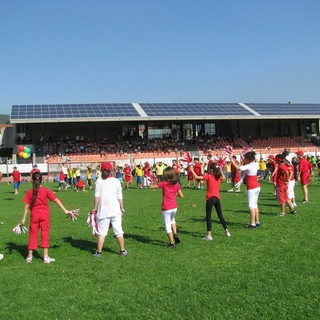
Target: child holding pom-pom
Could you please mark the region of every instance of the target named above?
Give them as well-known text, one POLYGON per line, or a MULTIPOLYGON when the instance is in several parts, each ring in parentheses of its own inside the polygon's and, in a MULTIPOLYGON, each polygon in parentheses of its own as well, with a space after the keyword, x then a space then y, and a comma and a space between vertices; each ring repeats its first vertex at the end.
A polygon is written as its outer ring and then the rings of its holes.
POLYGON ((23 199, 25 205, 22 219, 19 225, 24 226, 27 215, 30 209, 30 221, 28 249, 28 255, 25 262, 29 263, 32 262, 33 256, 33 251, 38 249, 38 234, 41 229, 41 248, 43 248, 43 263, 50 263, 56 260, 48 256, 50 226, 50 210, 48 204, 48 200, 55 202, 64 212, 67 216, 72 213, 66 209, 61 202, 50 189, 41 186, 42 178, 42 174, 39 172, 34 172, 32 175, 33 188, 26 193, 23 199))

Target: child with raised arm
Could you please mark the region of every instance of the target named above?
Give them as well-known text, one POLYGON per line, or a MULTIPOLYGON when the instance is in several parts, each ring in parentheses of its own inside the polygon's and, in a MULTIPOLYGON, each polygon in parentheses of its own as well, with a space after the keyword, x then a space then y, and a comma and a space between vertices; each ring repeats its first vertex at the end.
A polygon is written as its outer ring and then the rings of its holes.
POLYGON ((220 200, 220 185, 221 181, 225 179, 225 177, 220 167, 214 163, 211 163, 208 169, 208 174, 203 176, 197 175, 194 170, 192 165, 190 166, 190 170, 193 174, 196 180, 197 179, 203 180, 207 181, 206 204, 206 215, 207 231, 207 235, 201 239, 211 241, 212 239, 212 218, 211 220, 213 206, 215 207, 218 217, 225 231, 225 236, 230 237, 231 235, 227 228, 225 220, 223 216, 222 211, 220 200))
POLYGON ((230 155, 230 159, 236 169, 241 171, 245 175, 247 191, 247 195, 248 205, 250 212, 250 224, 246 224, 245 227, 253 229, 260 226, 259 215, 258 201, 260 190, 260 185, 258 181, 258 177, 257 177, 259 165, 256 160, 256 153, 252 151, 248 151, 250 152, 245 153, 244 158, 245 164, 241 166, 236 163, 234 159, 232 154, 230 155))
POLYGON ((61 202, 50 189, 41 186, 42 178, 42 174, 39 172, 34 172, 32 176, 33 188, 26 193, 23 199, 25 205, 22 219, 20 225, 24 225, 28 213, 30 210, 30 227, 29 231, 28 254, 26 261, 28 263, 32 262, 33 256, 33 251, 38 249, 38 234, 41 229, 41 248, 43 248, 43 263, 50 263, 56 260, 48 256, 50 226, 50 209, 48 204, 48 200, 55 202, 64 212, 67 216, 70 212, 63 206, 61 202))
POLYGON ((171 167, 167 167, 163 172, 162 181, 155 183, 150 183, 150 189, 161 188, 163 197, 162 204, 162 214, 165 226, 166 231, 169 241, 169 248, 175 248, 176 243, 180 243, 180 239, 177 234, 177 230, 175 218, 177 211, 177 207, 176 196, 183 198, 183 194, 178 183, 175 170, 171 167))

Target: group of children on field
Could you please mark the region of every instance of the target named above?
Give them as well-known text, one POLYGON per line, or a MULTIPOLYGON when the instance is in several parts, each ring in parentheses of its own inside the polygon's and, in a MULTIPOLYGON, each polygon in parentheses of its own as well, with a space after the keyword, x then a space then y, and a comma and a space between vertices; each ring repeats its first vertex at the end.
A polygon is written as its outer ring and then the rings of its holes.
MULTIPOLYGON (((97 250, 94 256, 100 257, 105 238, 111 227, 118 241, 121 255, 126 255, 122 225, 122 216, 125 212, 123 204, 122 185, 120 179, 112 175, 113 168, 111 163, 105 161, 98 169, 99 173, 96 183, 94 201, 94 208, 91 212, 94 216, 97 229, 96 233, 98 238, 97 250)), ((27 214, 30 210, 30 227, 28 247, 27 264, 33 260, 33 251, 38 249, 38 234, 41 229, 41 248, 43 248, 43 263, 49 263, 56 261, 48 255, 50 223, 50 212, 48 204, 48 200, 55 202, 67 216, 71 213, 66 209, 52 191, 47 188, 41 186, 42 176, 39 171, 33 171, 32 176, 33 188, 26 193, 23 199, 25 205, 22 218, 19 226, 24 226, 27 214)), ((170 248, 174 248, 181 241, 178 235, 176 222, 177 206, 177 197, 184 198, 178 179, 177 171, 174 162, 172 167, 166 167, 162 172, 161 181, 150 183, 150 189, 162 188, 162 201, 161 210, 170 248)), ((220 184, 225 178, 222 168, 215 161, 209 161, 208 165, 207 174, 203 175, 196 170, 196 165, 189 163, 189 170, 197 182, 205 181, 207 186, 206 195, 206 217, 207 235, 201 239, 208 241, 212 240, 212 212, 213 206, 224 229, 225 236, 232 237, 222 214, 220 198, 220 184)), ((255 151, 247 151, 243 156, 243 165, 239 164, 232 152, 229 153, 229 158, 234 170, 242 174, 236 187, 238 187, 244 179, 247 190, 247 197, 250 214, 250 223, 244 226, 252 229, 260 226, 258 203, 260 188, 258 177, 259 164, 256 159, 255 151)), ((285 216, 285 206, 288 205, 291 213, 295 213, 294 205, 288 195, 288 186, 292 178, 292 169, 285 159, 284 155, 279 154, 274 158, 277 174, 275 179, 278 199, 281 209, 281 216, 285 216)), ((300 161, 303 169, 299 176, 303 187, 308 183, 310 167, 303 163, 303 152, 298 150, 297 155, 301 157, 300 161)), ((304 200, 308 202, 308 194, 306 190, 304 200)), ((64 181, 61 173, 59 185, 64 181)), ((0 255, 1 260, 4 255, 0 255)))

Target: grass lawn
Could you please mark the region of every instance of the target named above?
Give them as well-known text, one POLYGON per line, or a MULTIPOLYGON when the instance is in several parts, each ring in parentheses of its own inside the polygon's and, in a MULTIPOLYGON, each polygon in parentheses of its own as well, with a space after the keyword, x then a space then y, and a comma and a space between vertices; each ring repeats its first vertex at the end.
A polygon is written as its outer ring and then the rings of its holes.
MULTIPOLYGON (((288 214, 284 217, 279 217, 280 210, 273 194, 272 185, 262 181, 260 197, 261 227, 253 230, 244 229, 243 225, 249 222, 245 191, 238 194, 227 193, 228 184, 223 183, 221 193, 223 212, 233 237, 227 239, 214 211, 213 241, 200 240, 206 233, 204 216, 205 191, 183 189, 185 199, 178 199, 179 206, 177 220, 181 243, 174 249, 167 248, 167 239, 161 217, 161 190, 139 190, 132 188, 124 192, 124 201, 126 213, 123 223, 128 254, 125 258, 119 255, 117 242, 110 233, 106 240, 103 256, 99 259, 92 257, 96 246, 96 241, 86 223, 87 214, 93 206, 94 190, 76 193, 71 190, 57 194, 68 209, 80 208, 80 218, 74 222, 67 220, 57 206, 51 204, 51 247, 49 253, 57 261, 47 265, 42 262, 42 249, 31 264, 25 264, 28 234, 15 235, 11 230, 21 219, 23 207, 22 199, 24 194, 32 185, 22 184, 19 195, 13 195, 13 186, 2 183, 0 190, 0 222, 0 252, 6 256, 0 263, 1 302, 0 319, 203 319, 320 319, 320 236, 319 181, 309 186, 310 200, 309 204, 301 204, 302 196, 301 185, 296 186, 296 193, 298 206, 296 215, 288 214)), ((57 184, 50 183, 44 185, 57 192, 57 184)))

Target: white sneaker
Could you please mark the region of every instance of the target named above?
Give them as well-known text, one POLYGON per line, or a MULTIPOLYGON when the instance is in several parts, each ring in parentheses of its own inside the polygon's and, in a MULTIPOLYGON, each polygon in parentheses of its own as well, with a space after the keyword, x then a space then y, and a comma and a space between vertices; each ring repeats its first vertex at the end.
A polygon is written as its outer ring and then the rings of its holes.
POLYGON ((226 192, 235 192, 233 191, 235 190, 231 189, 226 192))
POLYGON ((211 241, 212 240, 212 236, 206 236, 202 238, 202 240, 211 241))
POLYGON ((225 236, 227 237, 231 237, 231 233, 229 231, 225 231, 225 236))
POLYGON ((46 257, 48 258, 44 258, 43 261, 44 263, 48 264, 52 262, 55 262, 55 259, 50 257, 46 257))
POLYGON ((2 254, 0 254, 0 259, 1 261, 4 257, 4 255, 2 254))

